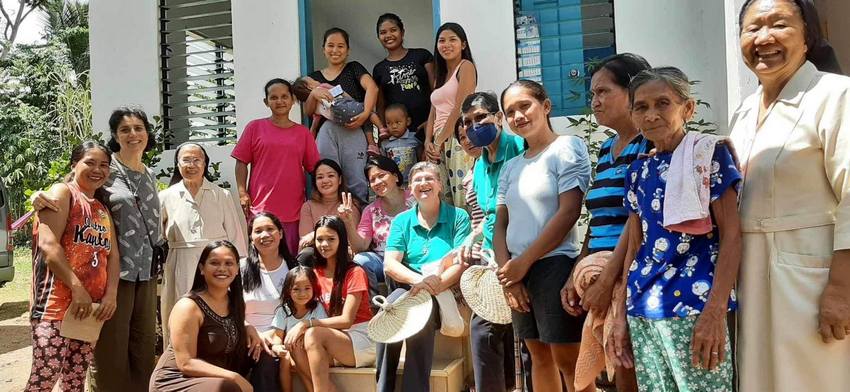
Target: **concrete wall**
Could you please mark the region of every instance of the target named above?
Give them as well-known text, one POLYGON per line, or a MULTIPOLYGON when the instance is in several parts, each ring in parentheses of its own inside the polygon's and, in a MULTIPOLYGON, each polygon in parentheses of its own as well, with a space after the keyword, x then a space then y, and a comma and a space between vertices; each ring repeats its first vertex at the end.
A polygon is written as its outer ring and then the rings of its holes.
MULTIPOLYGON (((263 103, 263 87, 268 80, 277 77, 293 80, 300 75, 300 39, 298 13, 298 5, 296 0, 277 1, 232 1, 232 21, 236 86, 236 102, 237 132, 240 136, 247 123, 254 119, 271 115, 268 109, 263 103)), ((300 111, 296 106, 291 113, 291 118, 296 121, 300 121, 300 111)))
POLYGON ((654 66, 672 65, 681 69, 693 80, 702 81, 694 89, 699 98, 711 104, 712 110, 700 109, 698 116, 717 123, 723 133, 727 132, 727 126, 729 109, 728 82, 726 77, 727 41, 724 24, 726 10, 723 1, 677 0, 631 1, 615 1, 615 21, 617 52, 632 52, 642 55, 654 66))
POLYGON ((513 8, 512 1, 508 0, 440 0, 440 23, 455 22, 460 24, 467 33, 472 54, 477 66, 478 74, 478 91, 492 91, 498 94, 511 82, 516 80, 516 55, 513 8))
POLYGON ((850 1, 844 0, 816 0, 816 4, 821 21, 824 28, 824 33, 836 52, 841 66, 845 74, 850 74, 850 24, 846 23, 850 15, 850 1))
POLYGON ((108 119, 113 109, 119 106, 130 105, 138 106, 144 109, 150 118, 161 115, 160 96, 158 2, 129 0, 101 0, 90 2, 89 16, 90 24, 90 52, 93 116, 93 125, 96 130, 101 130, 108 134, 108 119))
POLYGON ((432 52, 434 47, 433 10, 431 0, 384 0, 379 2, 359 0, 311 0, 310 5, 313 60, 314 68, 319 69, 327 65, 322 48, 324 31, 332 27, 338 27, 348 31, 350 38, 350 48, 349 59, 363 64, 370 73, 376 63, 385 58, 386 52, 378 41, 375 28, 378 16, 389 11, 398 15, 405 25, 405 48, 424 48, 432 52))

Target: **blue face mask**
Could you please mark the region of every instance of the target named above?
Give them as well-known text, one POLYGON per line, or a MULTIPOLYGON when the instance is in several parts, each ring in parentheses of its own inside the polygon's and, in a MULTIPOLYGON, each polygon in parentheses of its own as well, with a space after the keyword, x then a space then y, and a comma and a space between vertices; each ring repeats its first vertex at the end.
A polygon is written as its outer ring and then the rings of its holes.
POLYGON ((495 139, 498 133, 498 128, 492 123, 482 123, 484 124, 475 123, 467 132, 467 136, 471 143, 473 145, 477 147, 484 147, 490 145, 495 139))

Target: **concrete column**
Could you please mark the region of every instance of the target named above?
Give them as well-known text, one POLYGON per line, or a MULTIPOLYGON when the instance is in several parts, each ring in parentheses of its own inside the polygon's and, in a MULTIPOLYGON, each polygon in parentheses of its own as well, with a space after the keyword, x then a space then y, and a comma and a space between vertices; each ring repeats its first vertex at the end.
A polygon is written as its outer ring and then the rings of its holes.
POLYGON ((90 33, 90 50, 93 117, 93 129, 102 130, 108 138, 108 119, 113 109, 119 106, 130 105, 139 106, 145 110, 150 118, 161 115, 160 103, 158 2, 152 1, 120 0, 90 1, 89 17, 90 33))

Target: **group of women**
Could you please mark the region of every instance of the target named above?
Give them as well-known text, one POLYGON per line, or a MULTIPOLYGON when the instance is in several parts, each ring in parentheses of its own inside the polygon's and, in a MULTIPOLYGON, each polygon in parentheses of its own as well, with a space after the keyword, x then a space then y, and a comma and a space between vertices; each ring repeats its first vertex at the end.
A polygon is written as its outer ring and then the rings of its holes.
MULTIPOLYGON (((37 213, 32 307, 33 365, 27 391, 48 391, 61 379, 63 390, 82 390, 89 369, 90 390, 220 390, 224 391, 291 390, 294 374, 308 390, 335 391, 330 366, 377 366, 377 390, 393 391, 402 344, 375 344, 365 331, 374 312, 369 303, 383 282, 389 289, 432 294, 435 307, 423 329, 407 339, 402 390, 428 391, 436 332, 449 332, 459 313, 451 291, 468 265, 481 262, 476 249, 492 249, 499 267, 497 274, 512 312, 511 325, 493 324, 474 314, 469 324, 476 391, 513 390, 513 335, 522 341, 529 391, 592 390, 600 368, 583 358, 588 341, 596 338, 620 390, 733 390, 734 372, 741 391, 843 390, 850 381, 850 241, 850 138, 845 114, 850 106, 850 79, 842 75, 831 49, 822 37, 813 2, 806 0, 747 0, 740 11, 741 57, 761 84, 733 115, 731 139, 686 131, 696 107, 686 74, 673 67, 653 68, 638 54, 616 54, 591 69, 592 108, 598 122, 617 133, 602 144, 594 174, 582 139, 557 135, 549 120, 552 104, 541 84, 523 79, 509 84, 500 95, 475 91, 477 72, 464 30, 452 22, 439 28, 434 53, 403 47, 404 27, 397 15, 383 14, 377 22, 377 36, 389 55, 370 74, 357 62, 348 62, 348 34, 333 28, 323 38, 328 66, 309 77, 339 87, 364 107, 347 125, 325 120, 317 135, 288 119, 293 100, 290 82, 273 78, 263 89, 271 117, 249 122, 233 153, 240 201, 248 221, 247 236, 232 196, 208 180, 209 157, 199 143, 185 143, 175 151, 175 172, 169 188, 157 194, 155 177, 141 161, 154 139, 145 112, 122 108, 112 113, 109 148, 87 141, 71 153, 71 175, 33 200, 37 213), (361 128, 374 109, 400 103, 406 105, 412 128, 422 130, 425 157, 404 175, 392 158, 367 154, 369 139, 361 128), (157 256, 165 238, 169 242, 161 301, 166 352, 154 363, 157 256), (68 317, 104 321, 99 339, 89 342, 63 337, 62 320, 68 317), (576 226, 584 205, 592 216, 583 246, 576 226), (312 173, 312 194, 305 202, 305 171, 312 173), (583 331, 600 319, 602 335, 583 331), (592 280, 580 274, 596 267, 592 280)), ((304 101, 309 115, 333 95, 319 84, 304 101)))

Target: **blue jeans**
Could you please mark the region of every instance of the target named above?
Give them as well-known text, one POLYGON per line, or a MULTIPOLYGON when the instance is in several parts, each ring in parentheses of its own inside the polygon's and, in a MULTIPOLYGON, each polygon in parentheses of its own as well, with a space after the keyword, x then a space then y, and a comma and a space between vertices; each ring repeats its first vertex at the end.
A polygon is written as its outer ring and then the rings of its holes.
POLYGON ((375 296, 379 294, 378 289, 379 282, 385 282, 385 279, 383 267, 383 257, 375 252, 367 251, 369 252, 362 252, 355 255, 353 261, 364 269, 367 276, 369 288, 369 300, 370 304, 373 308, 373 312, 377 310, 377 307, 371 303, 371 299, 375 296))

